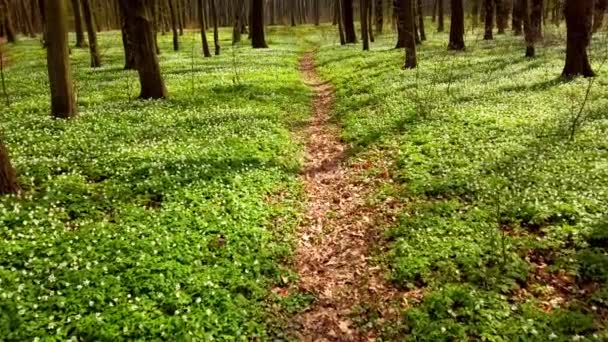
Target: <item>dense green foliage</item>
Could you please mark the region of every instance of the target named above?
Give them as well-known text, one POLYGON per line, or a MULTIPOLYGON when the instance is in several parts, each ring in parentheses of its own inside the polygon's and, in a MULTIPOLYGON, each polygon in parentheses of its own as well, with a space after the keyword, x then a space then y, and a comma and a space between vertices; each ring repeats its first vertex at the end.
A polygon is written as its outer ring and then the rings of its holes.
POLYGON ((400 325, 391 327, 393 333, 404 333, 417 341, 464 340, 468 338, 497 341, 572 340, 582 336, 608 338, 604 327, 607 306, 605 282, 608 269, 606 210, 608 206, 608 96, 607 70, 599 70, 607 56, 604 33, 596 35, 591 53, 593 64, 601 76, 595 80, 587 103, 579 116, 589 84, 584 78, 565 83, 558 78, 563 67, 565 38, 562 32, 547 31, 537 59, 525 60, 523 38, 504 35, 491 42, 481 41, 482 29, 472 30, 468 27, 467 52, 457 53, 447 51, 447 34, 433 34, 418 48, 419 66, 418 70, 398 71, 403 62, 403 51, 393 49, 395 37, 389 34, 381 37, 369 52, 361 52, 359 46, 343 47, 328 43, 319 51, 318 64, 323 74, 336 85, 338 98, 336 117, 343 127, 343 137, 355 146, 354 153, 391 162, 395 185, 389 183, 380 189, 379 196, 398 197, 404 208, 398 224, 386 233, 391 252, 384 260, 390 266, 393 283, 405 290, 422 289, 423 299, 409 298, 413 308, 404 311, 400 325))
POLYGON ((254 50, 245 45, 230 48, 230 31, 222 31, 223 56, 204 60, 200 54, 200 34, 188 31, 182 38, 182 51, 172 52, 170 36, 159 36, 162 51, 161 66, 171 97, 168 101, 146 102, 135 100, 140 88, 135 71, 122 71, 123 55, 119 32, 99 34, 103 68, 90 69, 88 49, 72 49, 72 65, 78 93, 79 117, 69 121, 55 120, 50 117, 45 52, 38 41, 25 39, 10 48, 11 65, 6 74, 12 106, 2 108, 0 123, 25 192, 25 198, 3 197, 0 201, 0 335, 4 340, 25 341, 37 336, 47 340, 103 340, 138 339, 209 340, 213 338, 264 337, 267 333, 265 306, 269 284, 282 278, 281 260, 291 252, 288 233, 294 224, 300 189, 297 179, 302 148, 291 138, 291 127, 307 117, 310 93, 301 82, 297 68, 299 49, 289 31, 271 32, 271 50, 254 50))

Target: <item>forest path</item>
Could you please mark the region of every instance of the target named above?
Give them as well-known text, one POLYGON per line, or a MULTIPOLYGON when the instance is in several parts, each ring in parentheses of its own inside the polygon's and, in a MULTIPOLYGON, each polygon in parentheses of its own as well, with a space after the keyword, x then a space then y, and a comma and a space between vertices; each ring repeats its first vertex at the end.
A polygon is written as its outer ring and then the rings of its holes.
POLYGON ((306 217, 298 229, 298 243, 295 266, 299 274, 299 290, 314 295, 314 301, 306 310, 295 317, 292 325, 299 341, 364 341, 373 340, 373 333, 360 331, 355 325, 352 317, 364 315, 359 310, 377 306, 393 298, 392 291, 386 286, 380 267, 372 267, 369 262, 370 250, 378 237, 377 222, 379 210, 368 205, 365 200, 373 189, 373 182, 358 181, 356 175, 369 168, 369 163, 346 162, 345 157, 348 146, 341 142, 338 128, 330 122, 330 114, 334 98, 334 89, 330 83, 321 79, 316 70, 313 52, 308 52, 301 58, 300 69, 305 83, 311 87, 314 93, 313 108, 314 115, 302 135, 306 142, 305 168, 301 177, 308 197, 306 217))

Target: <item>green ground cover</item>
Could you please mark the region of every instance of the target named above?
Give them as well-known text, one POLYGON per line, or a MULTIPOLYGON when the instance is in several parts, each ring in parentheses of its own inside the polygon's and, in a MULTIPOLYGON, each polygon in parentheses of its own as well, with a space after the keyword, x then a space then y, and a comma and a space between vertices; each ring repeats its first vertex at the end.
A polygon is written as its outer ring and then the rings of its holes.
POLYGON ((411 340, 441 341, 446 340, 536 341, 608 338, 605 330, 608 259, 607 251, 608 165, 608 71, 603 63, 607 55, 604 33, 595 36, 591 53, 594 66, 600 75, 592 86, 589 100, 579 116, 589 83, 582 78, 567 83, 559 79, 565 54, 565 36, 561 30, 549 30, 535 60, 524 59, 523 38, 504 35, 491 42, 481 40, 483 32, 467 27, 467 52, 455 53, 447 51, 448 33, 436 33, 430 28, 429 40, 418 48, 419 69, 402 72, 403 51, 394 49, 395 37, 392 33, 381 36, 369 52, 362 52, 359 46, 344 47, 326 42, 316 57, 322 74, 336 85, 338 97, 335 118, 343 127, 343 138, 354 145, 352 153, 391 162, 395 185, 388 183, 378 191, 379 198, 396 197, 404 207, 397 225, 389 228, 386 236, 390 252, 378 258, 389 266, 392 283, 406 291, 422 290, 422 299, 410 298, 410 308, 404 309, 399 322, 383 327, 388 334, 407 334, 411 340))

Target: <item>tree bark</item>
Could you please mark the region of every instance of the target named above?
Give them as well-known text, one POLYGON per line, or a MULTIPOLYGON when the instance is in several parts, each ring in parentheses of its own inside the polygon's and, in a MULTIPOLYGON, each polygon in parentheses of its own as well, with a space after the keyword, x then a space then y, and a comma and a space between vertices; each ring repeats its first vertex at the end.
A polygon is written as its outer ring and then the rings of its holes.
POLYGON ((342 0, 342 13, 343 23, 345 35, 345 39, 346 43, 357 43, 357 41, 354 24, 353 5, 352 0, 342 0))
POLYGON ((178 21, 176 13, 175 5, 173 4, 174 0, 167 0, 170 13, 171 23, 171 25, 173 37, 172 36, 173 42, 173 47, 174 51, 178 51, 179 49, 179 42, 178 25, 178 21))
POLYGON ((368 0, 361 0, 360 3, 360 7, 361 29, 361 34, 362 38, 363 50, 365 51, 369 50, 368 19, 368 0))
POLYGON ((251 19, 250 28, 252 39, 252 48, 268 48, 265 40, 264 27, 264 0, 251 0, 251 19))
POLYGON ((166 98, 168 95, 161 73, 156 50, 153 27, 152 4, 151 0, 120 0, 121 10, 125 17, 128 24, 128 36, 132 41, 133 51, 135 59, 135 65, 138 72, 141 88, 139 98, 144 99, 159 99, 166 98))
POLYGON ((134 54, 133 49, 132 37, 129 36, 131 31, 128 27, 130 24, 127 20, 122 10, 120 12, 121 28, 121 32, 124 51, 125 57, 125 63, 124 70, 130 70, 135 69, 135 58, 134 54))
POLYGON ((595 76, 588 59, 587 49, 591 38, 594 2, 589 0, 584 1, 580 0, 566 0, 564 13, 565 13, 567 29, 567 42, 565 66, 561 76, 568 78, 580 75, 587 77, 591 77, 595 76))
POLYGON ((11 163, 9 154, 7 149, 2 140, 0 138, 0 195, 11 194, 17 194, 20 190, 15 170, 11 163))
POLYGON ((485 10, 485 27, 484 40, 493 40, 494 12, 494 0, 484 0, 485 10))
POLYGON ((89 43, 89 47, 91 59, 91 67, 95 68, 101 66, 101 60, 97 44, 97 39, 93 15, 90 6, 89 0, 82 0, 82 7, 87 30, 87 32, 89 43))
POLYGON ((413 0, 401 0, 402 2, 401 10, 403 13, 404 23, 404 27, 405 55, 405 60, 404 69, 411 69, 417 67, 416 44, 415 39, 415 28, 414 9, 414 5, 413 0))
POLYGON ((464 35, 464 15, 463 0, 451 0, 451 10, 452 14, 451 17, 450 38, 448 48, 450 50, 460 51, 465 50, 464 35))
POLYGON ((47 63, 50 87, 51 99, 51 112, 54 117, 59 118, 69 118, 76 115, 77 111, 71 73, 69 57, 67 17, 67 11, 64 0, 45 0, 45 12, 47 15, 47 31, 48 35, 47 56, 47 63))
POLYGON ((438 8, 438 25, 437 32, 444 32, 445 28, 444 27, 444 0, 436 0, 439 2, 437 4, 438 8))
POLYGON ((82 18, 80 2, 79 0, 71 0, 74 16, 75 27, 76 39, 76 43, 75 47, 79 48, 83 48, 87 46, 82 25, 82 18))
POLYGON ((593 33, 596 33, 603 25, 604 15, 606 11, 608 4, 608 0, 596 0, 595 3, 594 19, 593 24, 593 33))

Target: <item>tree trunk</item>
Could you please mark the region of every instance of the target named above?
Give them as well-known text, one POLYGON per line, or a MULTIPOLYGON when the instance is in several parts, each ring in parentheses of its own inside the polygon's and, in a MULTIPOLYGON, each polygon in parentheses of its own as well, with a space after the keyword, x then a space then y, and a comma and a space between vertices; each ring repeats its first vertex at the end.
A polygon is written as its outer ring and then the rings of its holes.
POLYGON ((375 0, 376 2, 375 13, 376 33, 378 34, 382 34, 383 30, 384 17, 383 14, 384 4, 383 0, 375 0))
POLYGON ((214 31, 214 51, 215 55, 220 55, 220 51, 221 49, 219 41, 218 15, 215 0, 210 0, 210 8, 212 16, 213 25, 214 31))
POLYGON ((125 57, 125 63, 124 70, 130 70, 135 69, 135 58, 133 50, 132 36, 129 36, 131 30, 127 27, 131 24, 127 20, 122 10, 120 12, 121 28, 122 39, 125 57))
POLYGON ((505 31, 507 27, 508 15, 507 4, 507 0, 495 0, 496 10, 497 32, 499 34, 505 34, 505 31))
POLYGON ((438 25, 437 32, 444 32, 445 28, 444 27, 444 0, 437 0, 438 2, 437 7, 438 5, 438 25))
POLYGON ((14 194, 19 193, 20 189, 16 175, 16 173, 10 161, 10 157, 7 149, 2 140, 0 138, 0 195, 10 194, 14 194))
POLYGON ((463 0, 451 0, 451 17, 450 38, 448 48, 450 50, 460 51, 465 50, 464 35, 464 15, 463 0))
POLYGON ((532 22, 532 14, 530 0, 523 0, 523 21, 524 31, 526 46, 526 51, 525 56, 528 58, 535 58, 535 51, 536 33, 535 28, 532 22))
POLYGON ((211 55, 206 34, 205 9, 203 0, 198 0, 199 19, 199 23, 201 31, 202 50, 203 52, 204 57, 211 57, 211 55))
POLYGON ((128 36, 132 41, 133 51, 135 58, 135 65, 138 71, 141 88, 139 98, 144 99, 159 99, 166 98, 168 95, 160 70, 154 38, 152 8, 152 2, 145 0, 120 0, 121 10, 125 17, 128 24, 128 36))
POLYGON ((91 59, 91 67, 95 68, 101 66, 101 61, 97 45, 97 39, 93 15, 90 6, 89 0, 82 0, 82 7, 87 30, 87 32, 89 43, 89 47, 91 59))
POLYGON ((178 25, 178 21, 175 8, 174 1, 175 0, 167 0, 170 13, 171 25, 173 37, 173 47, 174 51, 178 51, 179 49, 179 42, 178 25))
POLYGON ((268 48, 265 40, 264 27, 264 0, 251 0, 251 17, 250 28, 252 39, 252 48, 268 48))
POLYGON ((16 32, 14 28, 12 19, 11 15, 11 11, 7 0, 0 0, 0 26, 4 26, 3 27, 5 31, 7 40, 9 43, 13 43, 17 41, 16 32))
POLYGON ((594 1, 566 0, 564 13, 565 13, 567 29, 567 44, 565 65, 562 76, 568 78, 580 75, 587 77, 593 77, 595 74, 590 65, 587 53, 587 49, 590 42, 592 27, 594 1))
POLYGON ((401 11, 403 12, 404 24, 404 28, 405 54, 405 60, 404 69, 409 69, 416 68, 417 64, 416 48, 415 35, 415 31, 414 5, 413 0, 401 0, 401 11))
POLYGON ((346 44, 343 27, 342 11, 341 0, 335 0, 336 2, 335 10, 338 14, 338 26, 340 42, 341 46, 346 44))
POLYGON ((85 40, 84 33, 82 25, 82 19, 81 8, 79 0, 71 0, 74 16, 76 39, 76 48, 83 48, 87 45, 85 40))
POLYGON ((485 4, 485 27, 484 40, 493 40, 494 12, 494 0, 484 0, 485 4))
POLYGON ((426 40, 426 36, 424 22, 424 17, 422 9, 422 0, 417 0, 417 6, 418 25, 418 29, 420 34, 420 38, 421 42, 426 40))
POLYGON ((233 45, 239 43, 241 40, 241 31, 242 14, 243 0, 237 0, 234 10, 234 22, 232 39, 232 43, 233 45))
POLYGON ((361 35, 362 39, 363 49, 365 51, 369 50, 368 19, 368 0, 361 0, 360 3, 360 7, 361 29, 361 35))
POLYGON ((608 0, 596 0, 595 3, 594 19, 593 24, 593 33, 596 33, 603 25, 603 23, 604 15, 608 5, 608 0))
POLYGON ((372 44, 375 41, 373 25, 372 25, 374 9, 373 11, 373 0, 367 0, 368 4, 368 25, 367 23, 369 39, 372 44))
POLYGON ((357 43, 356 35, 355 30, 354 24, 353 5, 352 0, 342 0, 342 13, 343 23, 345 35, 345 39, 346 43, 357 43))
POLYGON ((59 118, 69 118, 76 115, 77 111, 70 67, 68 42, 67 11, 64 0, 45 0, 45 12, 47 15, 47 31, 48 35, 47 56, 47 63, 51 96, 51 112, 54 117, 59 118))
POLYGON ((522 29, 524 13, 524 7, 526 3, 526 0, 514 0, 512 18, 512 28, 514 36, 518 36, 522 34, 522 29))
POLYGON ((397 42, 395 48, 398 49, 405 48, 405 21, 403 8, 405 0, 393 0, 393 12, 395 17, 397 32, 397 42))
POLYGON ((479 20, 479 15, 480 1, 482 0, 473 0, 472 9, 472 22, 473 28, 477 28, 479 20))
POLYGON ((313 8, 314 24, 315 26, 319 26, 320 22, 320 6, 319 1, 321 0, 313 0, 313 8))

